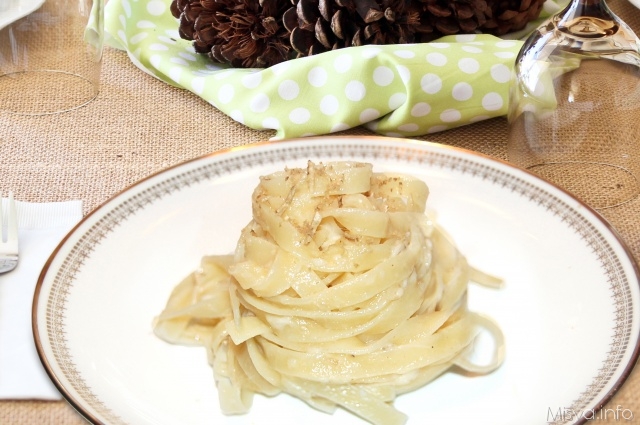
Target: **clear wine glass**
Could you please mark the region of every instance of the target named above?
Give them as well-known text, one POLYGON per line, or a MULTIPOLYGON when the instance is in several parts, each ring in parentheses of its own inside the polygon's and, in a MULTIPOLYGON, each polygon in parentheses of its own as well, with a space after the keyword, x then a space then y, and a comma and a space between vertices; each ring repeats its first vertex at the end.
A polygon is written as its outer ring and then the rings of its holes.
POLYGON ((631 29, 609 9, 604 0, 572 0, 568 6, 545 22, 529 36, 516 59, 510 97, 507 153, 510 161, 568 190, 580 199, 597 210, 618 206, 637 197, 640 191, 640 41, 631 29))
POLYGON ((0 10, 0 115, 11 114, 41 116, 65 112, 84 106, 96 98, 99 92, 103 47, 103 32, 104 0, 0 0, 4 5, 0 10))

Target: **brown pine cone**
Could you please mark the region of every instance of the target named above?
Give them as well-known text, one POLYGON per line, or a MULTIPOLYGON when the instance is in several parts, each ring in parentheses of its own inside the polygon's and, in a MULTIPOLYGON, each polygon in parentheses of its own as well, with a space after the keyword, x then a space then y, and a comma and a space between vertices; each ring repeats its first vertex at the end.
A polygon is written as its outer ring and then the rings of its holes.
POLYGON ((502 35, 522 29, 526 24, 539 16, 544 0, 422 0, 423 9, 420 18, 422 23, 431 25, 436 29, 427 37, 423 37, 419 41, 428 41, 444 35, 482 33, 497 35, 502 35))
POLYGON ((527 23, 538 18, 543 6, 545 0, 490 0, 489 5, 492 11, 493 19, 489 19, 481 29, 485 32, 497 35, 502 35, 523 29, 527 23))
POLYGON ((289 33, 282 24, 282 16, 290 5, 287 0, 173 0, 171 4, 171 14, 179 20, 179 33, 182 38, 193 41, 196 52, 207 54, 214 62, 227 63, 235 67, 266 67, 296 57, 289 43, 289 33))
POLYGON ((431 32, 431 28, 423 28, 419 18, 419 10, 410 0, 293 0, 294 6, 285 12, 283 19, 285 27, 291 32, 290 42, 300 57, 345 47, 372 44, 393 44, 414 43, 416 33, 423 31, 431 32))
POLYGON ((179 19, 179 31, 182 38, 193 41, 196 52, 207 54, 214 62, 227 63, 235 67, 267 67, 289 59, 311 55, 345 47, 369 44, 398 44, 430 41, 445 35, 479 33, 501 35, 524 28, 526 24, 539 16, 544 0, 173 0, 171 6, 172 15, 179 19))

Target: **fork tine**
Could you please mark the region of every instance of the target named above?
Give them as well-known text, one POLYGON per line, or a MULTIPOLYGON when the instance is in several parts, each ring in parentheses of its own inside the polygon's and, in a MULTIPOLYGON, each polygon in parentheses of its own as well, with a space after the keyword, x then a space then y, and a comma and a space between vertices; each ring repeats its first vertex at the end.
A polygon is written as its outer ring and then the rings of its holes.
POLYGON ((14 198, 13 192, 9 192, 9 209, 7 221, 7 226, 8 230, 7 241, 10 250, 17 254, 18 248, 18 220, 16 208, 16 204, 14 198))

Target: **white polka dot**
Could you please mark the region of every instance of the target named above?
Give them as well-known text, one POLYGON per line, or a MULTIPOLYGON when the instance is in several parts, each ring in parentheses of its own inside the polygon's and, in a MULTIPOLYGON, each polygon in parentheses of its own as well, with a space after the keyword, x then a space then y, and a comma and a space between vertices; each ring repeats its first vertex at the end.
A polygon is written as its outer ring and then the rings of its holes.
POLYGON ((347 130, 352 127, 345 123, 336 123, 331 127, 330 132, 333 133, 341 131, 347 130))
POLYGON ((218 72, 215 73, 214 78, 217 80, 221 80, 225 79, 229 77, 234 74, 233 70, 229 69, 225 70, 218 72))
POLYGON ((137 44, 149 36, 149 34, 145 32, 143 32, 132 36, 129 38, 129 42, 132 44, 137 44))
POLYGON ((452 90, 452 95, 455 100, 461 101, 465 101, 470 99, 473 94, 473 89, 470 84, 465 82, 455 84, 452 90))
POLYGON ((429 128, 427 132, 431 134, 434 133, 444 131, 448 129, 449 127, 445 125, 437 125, 429 128))
POLYGON ((149 59, 150 64, 155 68, 157 69, 160 65, 162 62, 162 56, 160 55, 152 55, 149 59))
POLYGON ((496 64, 491 67, 490 72, 491 76, 496 82, 501 83, 506 83, 510 81, 511 77, 511 72, 510 68, 503 64, 496 64))
POLYGON ((510 41, 506 40, 508 41, 500 41, 495 44, 496 47, 503 48, 510 48, 515 46, 516 44, 516 42, 514 41, 510 41))
POLYGON ((293 123, 298 124, 303 124, 309 121, 311 115, 309 110, 305 108, 301 107, 292 110, 289 115, 289 118, 293 123))
POLYGON ((440 115, 440 119, 445 122, 452 122, 459 121, 461 118, 461 112, 455 109, 448 109, 443 111, 440 115))
POLYGON ((367 108, 360 113, 359 118, 360 122, 363 123, 371 121, 376 119, 380 117, 380 112, 377 110, 373 108, 367 108))
POLYGON ((468 53, 482 53, 483 51, 483 50, 477 47, 473 46, 462 46, 462 50, 468 53))
POLYGON ((324 96, 321 100, 320 105, 320 109, 323 114, 328 115, 333 115, 338 111, 339 107, 339 102, 337 98, 333 95, 328 95, 324 96))
POLYGON ((394 55, 404 59, 410 59, 415 57, 415 52, 414 52, 410 50, 396 50, 392 53, 394 53, 394 55))
POLYGON ((514 58, 516 54, 513 52, 495 52, 494 55, 499 58, 505 59, 509 59, 514 58))
POLYGON ((180 81, 180 77, 182 73, 182 68, 178 67, 172 67, 169 72, 169 76, 174 82, 179 83, 180 81))
POLYGON ((158 41, 159 40, 166 44, 171 45, 175 45, 177 44, 176 40, 170 37, 161 35, 159 36, 158 37, 158 41))
POLYGON ((275 75, 280 75, 285 72, 290 68, 290 63, 287 61, 285 61, 272 66, 269 68, 275 75))
POLYGON ((280 125, 279 120, 274 117, 270 117, 265 119, 262 122, 262 126, 263 128, 272 129, 279 129, 280 125))
POLYGON ((492 92, 485 95, 482 99, 482 105, 485 110, 491 111, 495 111, 501 109, 504 103, 502 97, 498 93, 492 92))
POLYGON ((366 88, 364 84, 359 81, 353 80, 346 84, 345 91, 346 98, 352 101, 360 101, 365 97, 366 93, 366 88))
POLYGON ((423 102, 419 102, 414 105, 411 110, 411 115, 414 117, 420 117, 428 115, 431 111, 431 106, 427 103, 423 102))
POLYGON ((270 104, 270 99, 267 95, 263 93, 259 93, 251 99, 249 106, 252 111, 258 113, 265 112, 269 108, 270 104))
POLYGON ((147 4, 147 10, 151 15, 156 16, 160 16, 165 12, 166 8, 166 3, 161 0, 150 0, 147 4))
POLYGON ((399 108, 405 103, 407 99, 407 95, 403 92, 399 92, 394 94, 390 96, 388 103, 388 107, 392 110, 398 109, 399 108))
POLYGON ((314 67, 308 72, 307 79, 310 84, 315 87, 321 87, 325 85, 327 81, 328 76, 326 70, 321 67, 314 67))
POLYGON ((460 43, 473 41, 477 37, 473 34, 459 34, 455 36, 456 41, 460 43))
POLYGON ((408 84, 410 77, 411 73, 409 69, 405 66, 401 65, 397 65, 396 68, 401 79, 405 84, 408 84))
POLYGON ((125 32, 121 30, 118 30, 117 33, 118 38, 126 44, 128 44, 128 41, 127 36, 125 32))
MULTIPOLYGON (((180 39, 180 36, 179 31, 171 29, 167 29, 164 31, 166 35, 176 40, 180 39)), ((192 48, 194 47, 190 46, 188 47, 192 48)))
POLYGON ((346 54, 341 54, 334 59, 333 65, 335 70, 339 73, 343 73, 348 72, 352 65, 352 58, 350 55, 346 54))
POLYGON ((244 116, 242 111, 240 110, 232 110, 229 114, 230 117, 236 121, 242 124, 245 124, 244 120, 244 116))
POLYGON ((444 54, 437 52, 434 52, 427 54, 426 59, 431 65, 438 66, 444 66, 447 62, 447 58, 444 54))
POLYGON ((211 70, 207 68, 208 69, 200 69, 194 70, 192 71, 194 75, 202 77, 209 77, 214 71, 211 70))
POLYGON ((398 125, 398 130, 402 131, 403 132, 413 132, 418 131, 419 127, 417 124, 413 123, 406 123, 399 126, 398 125))
POLYGON ((431 42, 433 43, 429 43, 429 46, 436 48, 443 49, 447 49, 451 46, 450 45, 449 43, 437 42, 431 42))
POLYGON ((186 52, 179 52, 178 55, 179 56, 184 59, 192 62, 197 60, 196 56, 193 55, 193 54, 186 52))
POLYGON ((435 74, 430 73, 424 75, 421 80, 421 87, 423 91, 429 94, 434 94, 440 91, 442 87, 442 81, 439 76, 435 74))
POLYGON ((218 98, 221 103, 226 104, 232 101, 235 94, 235 92, 234 87, 230 84, 225 84, 219 88, 218 94, 218 98))
POLYGON ((298 85, 295 81, 291 80, 283 80, 278 87, 278 93, 282 99, 287 100, 292 100, 298 97, 300 90, 298 85))
POLYGON ((185 67, 189 65, 189 63, 185 60, 181 58, 177 57, 171 57, 170 60, 170 62, 175 64, 178 65, 185 66, 185 67))
POLYGON ((122 3, 121 3, 125 12, 126 16, 130 18, 131 16, 132 11, 130 3, 128 0, 123 0, 122 3))
POLYGON ((473 74, 479 71, 480 65, 478 61, 474 59, 470 58, 463 58, 458 61, 458 66, 461 71, 466 73, 469 74, 473 74))
POLYGON ((374 47, 368 47, 363 49, 361 54, 363 58, 368 59, 374 58, 375 57, 382 51, 380 48, 374 47))
POLYGON ((156 24, 151 21, 145 20, 141 20, 136 23, 136 27, 142 29, 149 29, 156 28, 156 24))
POLYGON ((204 91, 205 85, 205 78, 201 77, 195 77, 191 82, 191 86, 195 94, 201 95, 204 91))
POLYGON ((374 70, 373 77, 374 82, 378 85, 383 87, 388 85, 392 83, 395 76, 394 71, 389 68, 385 66, 379 66, 374 70))
POLYGON ((241 82, 244 87, 251 89, 258 87, 262 80, 262 73, 260 72, 255 72, 245 75, 241 78, 241 82))
MULTIPOLYGON (((221 65, 212 63, 205 63, 205 68, 210 71, 215 72, 217 72, 223 69, 221 65)), ((189 51, 193 51, 194 53, 196 52, 192 50, 188 50, 189 51)))
POLYGON ((154 43, 149 46, 149 50, 154 51, 166 51, 169 49, 166 45, 158 43, 154 43))

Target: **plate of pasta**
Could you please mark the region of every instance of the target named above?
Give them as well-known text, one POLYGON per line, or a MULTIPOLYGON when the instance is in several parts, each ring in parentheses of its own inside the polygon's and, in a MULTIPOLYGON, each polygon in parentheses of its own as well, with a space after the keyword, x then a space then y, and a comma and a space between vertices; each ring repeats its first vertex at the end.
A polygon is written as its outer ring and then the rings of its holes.
POLYGON ((502 424, 583 423, 595 417, 629 375, 638 356, 640 325, 639 269, 626 246, 603 218, 567 193, 521 169, 477 153, 421 141, 378 137, 326 137, 261 143, 218 152, 177 165, 134 184, 86 216, 57 247, 41 273, 34 296, 33 321, 35 344, 46 371, 65 398, 92 424, 287 424, 332 422, 338 424, 502 424))

